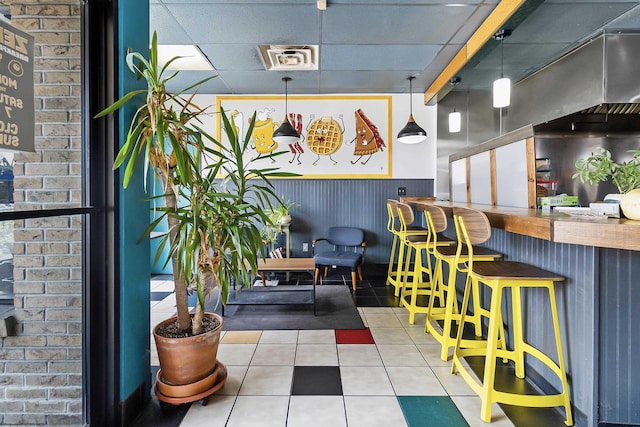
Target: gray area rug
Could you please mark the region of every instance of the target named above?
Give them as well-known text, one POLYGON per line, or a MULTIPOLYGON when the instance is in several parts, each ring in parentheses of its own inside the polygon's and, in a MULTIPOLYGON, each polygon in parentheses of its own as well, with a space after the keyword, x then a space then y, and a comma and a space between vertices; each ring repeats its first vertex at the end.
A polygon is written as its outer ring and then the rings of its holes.
MULTIPOLYGON (((264 289, 243 289, 237 296, 237 301, 245 305, 234 305, 228 304, 224 309, 224 319, 223 330, 304 330, 327 329, 363 329, 364 325, 357 310, 349 288, 343 284, 335 285, 325 285, 316 286, 316 314, 313 313, 313 305, 307 303, 312 300, 306 299, 304 304, 294 304, 300 296, 291 297, 290 292, 310 293, 305 291, 311 289, 311 285, 281 285, 264 289)), ((222 314, 222 308, 219 303, 216 307, 217 299, 215 293, 207 302, 206 311, 222 314)))

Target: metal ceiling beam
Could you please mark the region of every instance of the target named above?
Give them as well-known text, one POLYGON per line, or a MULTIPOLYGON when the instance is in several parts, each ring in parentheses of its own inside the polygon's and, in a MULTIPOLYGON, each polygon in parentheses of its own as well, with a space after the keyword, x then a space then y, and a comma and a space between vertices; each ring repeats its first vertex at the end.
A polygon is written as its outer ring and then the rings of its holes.
POLYGON ((450 82, 461 69, 504 24, 527 0, 502 0, 474 33, 453 58, 424 93, 424 104, 434 104, 438 101, 437 96, 441 89, 450 82))

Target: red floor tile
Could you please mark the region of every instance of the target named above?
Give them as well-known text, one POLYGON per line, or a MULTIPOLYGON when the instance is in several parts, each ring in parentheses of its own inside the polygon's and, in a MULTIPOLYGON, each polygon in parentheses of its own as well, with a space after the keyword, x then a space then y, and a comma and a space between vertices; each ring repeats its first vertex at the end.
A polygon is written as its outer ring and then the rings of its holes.
POLYGON ((374 340, 369 329, 365 328, 366 329, 346 330, 335 330, 336 342, 338 344, 375 344, 374 340))

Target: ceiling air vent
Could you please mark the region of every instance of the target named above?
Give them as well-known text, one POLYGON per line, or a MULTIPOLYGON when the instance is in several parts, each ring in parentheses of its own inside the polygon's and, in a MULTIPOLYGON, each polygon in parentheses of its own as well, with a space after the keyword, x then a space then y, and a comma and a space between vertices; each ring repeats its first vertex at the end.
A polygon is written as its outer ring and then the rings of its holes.
POLYGON ((295 46, 283 45, 260 45, 259 47, 266 69, 270 71, 285 71, 308 70, 318 70, 318 46, 314 45, 295 46))

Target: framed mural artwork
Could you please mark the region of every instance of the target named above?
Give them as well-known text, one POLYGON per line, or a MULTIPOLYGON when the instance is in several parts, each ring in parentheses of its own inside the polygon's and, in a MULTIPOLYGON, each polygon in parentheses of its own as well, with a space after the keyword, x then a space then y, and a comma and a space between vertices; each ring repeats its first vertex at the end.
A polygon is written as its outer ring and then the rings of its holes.
MULTIPOLYGON (((391 96, 294 96, 288 95, 288 117, 291 124, 300 134, 299 140, 285 147, 272 139, 273 133, 281 124, 285 116, 285 96, 216 96, 216 112, 222 107, 232 119, 239 134, 244 137, 249 127, 250 122, 255 110, 256 119, 247 156, 256 159, 261 154, 284 151, 288 153, 263 162, 269 162, 285 171, 300 174, 302 178, 391 178, 391 117, 392 107, 391 96)), ((217 117, 218 140, 224 141, 220 139, 220 118, 217 117)))

